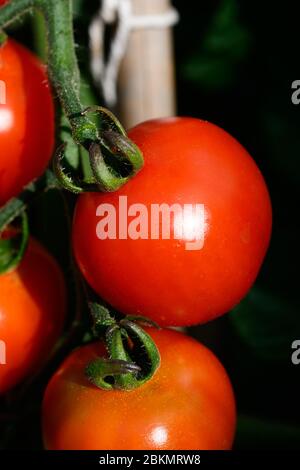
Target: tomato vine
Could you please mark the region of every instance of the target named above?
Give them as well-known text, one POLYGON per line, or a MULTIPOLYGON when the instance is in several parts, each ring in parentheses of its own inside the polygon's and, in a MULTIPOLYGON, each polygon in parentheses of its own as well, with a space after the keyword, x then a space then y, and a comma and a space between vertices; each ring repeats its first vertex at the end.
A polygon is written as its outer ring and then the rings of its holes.
MULTIPOLYGON (((91 176, 66 173, 64 166, 64 155, 66 144, 64 143, 57 149, 53 161, 54 174, 62 187, 74 193, 80 193, 86 191, 116 191, 143 167, 143 157, 137 146, 129 140, 125 131, 117 119, 110 111, 98 106, 84 109, 80 99, 80 73, 75 52, 72 4, 72 0, 20 0, 16 2, 10 2, 0 9, 0 32, 27 12, 37 9, 44 16, 46 26, 48 75, 61 103, 63 111, 69 122, 74 143, 88 151, 91 176), (97 113, 100 117, 99 128, 89 117, 89 113, 97 113)), ((111 358, 104 361, 100 359, 88 367, 87 374, 96 385, 107 389, 106 375, 116 376, 115 383, 118 388, 133 389, 150 378, 158 367, 160 362, 159 352, 151 339, 138 324, 123 319, 119 325, 112 318, 114 325, 105 334, 111 358), (131 361, 128 345, 129 336, 131 345, 138 343, 148 354, 149 369, 138 380, 136 374, 142 370, 131 361)), ((19 197, 13 198, 0 210, 0 232, 19 215, 23 214, 27 204, 36 193, 58 185, 51 171, 47 171, 40 179, 28 185, 19 197)), ((10 264, 20 261, 26 242, 26 230, 23 235, 18 254, 10 264)), ((7 40, 6 34, 1 32, 0 44, 4 45, 7 40)))

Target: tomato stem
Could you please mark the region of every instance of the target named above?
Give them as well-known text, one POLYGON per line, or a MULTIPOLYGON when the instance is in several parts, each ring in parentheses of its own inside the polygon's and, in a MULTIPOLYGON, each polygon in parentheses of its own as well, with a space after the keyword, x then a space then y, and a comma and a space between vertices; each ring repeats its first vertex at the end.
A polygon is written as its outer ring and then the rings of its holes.
POLYGON ((48 66, 49 76, 58 94, 63 107, 73 129, 73 135, 76 142, 83 145, 89 141, 93 141, 98 139, 98 131, 96 125, 87 118, 82 112, 83 108, 80 101, 80 73, 75 52, 72 13, 72 0, 37 0, 37 4, 40 8, 46 19, 48 50, 48 66))
MULTIPOLYGON (((72 180, 72 176, 65 178, 65 174, 62 170, 62 164, 55 173, 65 188, 77 193, 84 191, 115 191, 132 177, 143 165, 143 159, 139 150, 127 137, 121 125, 111 112, 100 107, 89 108, 84 111, 80 99, 80 74, 75 52, 72 16, 72 0, 37 0, 46 19, 48 43, 48 65, 50 78, 61 100, 66 115, 70 121, 74 140, 79 144, 84 146, 89 152, 90 164, 94 177, 89 181, 80 181, 76 184, 72 180), (121 159, 130 164, 131 171, 125 177, 113 171, 104 156, 102 149, 106 149, 113 158, 117 161, 121 159), (99 112, 101 120, 100 130, 88 117, 88 112, 99 112), (104 134, 106 128, 116 132, 111 142, 104 134)), ((60 159, 54 160, 54 167, 64 158, 61 152, 60 159)))
POLYGON ((34 198, 37 193, 49 190, 50 189, 59 188, 57 181, 53 174, 50 170, 47 170, 43 176, 32 182, 24 188, 23 192, 17 197, 13 198, 6 203, 0 210, 0 232, 4 230, 6 226, 10 224, 15 218, 19 216, 23 213, 27 206, 34 198))
POLYGON ((11 1, 7 4, 1 7, 0 14, 0 29, 4 28, 8 26, 12 23, 17 20, 23 15, 29 11, 35 6, 39 3, 35 0, 19 0, 17 1, 11 1))

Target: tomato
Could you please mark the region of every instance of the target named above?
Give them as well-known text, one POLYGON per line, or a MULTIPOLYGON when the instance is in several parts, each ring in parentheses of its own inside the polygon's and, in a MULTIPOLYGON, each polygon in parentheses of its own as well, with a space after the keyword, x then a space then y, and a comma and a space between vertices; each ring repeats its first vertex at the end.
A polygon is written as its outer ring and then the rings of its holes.
POLYGON ((43 434, 46 448, 54 450, 77 450, 92 449, 96 450, 183 449, 230 449, 234 438, 236 416, 234 397, 231 385, 225 370, 215 356, 205 347, 191 338, 175 331, 147 329, 161 352, 161 364, 155 375, 142 386, 129 392, 120 390, 103 391, 90 384, 84 374, 85 365, 106 351, 102 343, 94 343, 78 348, 67 358, 52 378, 46 390, 43 403, 43 434))
POLYGON ((8 4, 8 0, 0 0, 0 6, 4 6, 7 2, 8 4))
POLYGON ((1 345, 2 359, 4 354, 5 361, 1 360, 0 369, 0 393, 4 393, 13 387, 41 366, 49 354, 62 329, 65 315, 66 294, 63 276, 56 262, 37 241, 30 239, 26 253, 18 267, 11 271, 0 275, 0 335, 1 345))
POLYGON ((271 203, 265 182, 255 163, 243 147, 225 131, 210 123, 192 118, 171 118, 142 123, 129 132, 129 137, 141 148, 146 163, 140 173, 116 193, 88 193, 80 196, 77 204, 73 226, 73 237, 74 251, 80 268, 87 280, 102 298, 125 314, 142 315, 150 318, 162 325, 188 325, 205 322, 227 312, 243 298, 252 285, 258 273, 269 243, 271 228, 271 203), (152 210, 155 204, 189 206, 193 209, 180 218, 177 214, 170 218, 170 237, 162 238, 163 228, 162 219, 159 220, 160 238, 154 239, 151 232, 157 237, 157 218, 153 223, 152 210), (126 204, 128 208, 129 231, 124 218, 126 204), (187 243, 195 236, 195 243, 187 243), (136 228, 138 218, 141 227, 136 228), (97 230, 107 224, 103 231, 97 230), (116 221, 113 212, 111 208, 115 209, 116 221))
POLYGON ((43 173, 52 155, 54 144, 54 106, 45 68, 33 54, 21 45, 10 39, 0 48, 0 205, 4 204, 9 198, 18 194, 26 184, 43 173))

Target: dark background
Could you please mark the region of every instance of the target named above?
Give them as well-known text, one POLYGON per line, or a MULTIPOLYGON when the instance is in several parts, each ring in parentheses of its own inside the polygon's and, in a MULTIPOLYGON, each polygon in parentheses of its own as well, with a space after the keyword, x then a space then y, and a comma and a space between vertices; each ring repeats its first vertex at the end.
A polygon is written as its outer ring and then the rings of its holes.
MULTIPOLYGON (((270 190, 273 206, 274 223, 271 245, 262 269, 255 285, 249 294, 235 310, 219 320, 191 329, 191 333, 210 347, 223 362, 232 380, 236 395, 239 417, 235 449, 300 449, 300 365, 293 365, 291 360, 293 340, 300 339, 299 290, 299 206, 298 191, 300 179, 300 106, 291 104, 292 82, 299 78, 297 49, 299 22, 291 2, 263 2, 256 0, 191 1, 175 0, 174 4, 181 14, 181 21, 175 28, 175 50, 177 73, 178 114, 194 116, 212 121, 234 135, 247 149, 260 166, 270 190)), ((35 381, 24 389, 15 391, 1 403, 1 446, 8 448, 41 448, 39 412, 43 389, 61 357, 57 357, 35 381)), ((32 208, 32 230, 59 259, 66 272, 72 293, 73 286, 68 259, 68 232, 64 212, 57 213, 59 195, 50 193, 32 208)), ((88 79, 87 24, 99 5, 98 0, 75 0, 75 24, 80 65, 88 79)), ((32 18, 28 18, 21 27, 11 33, 35 50, 40 36, 32 34, 32 18)), ((74 304, 70 303, 70 322, 74 309, 74 304)))
POLYGON ((210 324, 193 329, 195 334, 215 350, 228 370, 236 392, 239 416, 236 449, 268 448, 300 448, 300 367, 291 363, 291 343, 300 336, 299 273, 299 235, 300 107, 291 103, 291 83, 299 77, 299 71, 296 48, 299 23, 291 2, 271 2, 226 0, 205 2, 185 2, 178 0, 174 2, 181 14, 181 21, 175 30, 179 114, 197 116, 216 123, 234 135, 247 149, 260 166, 268 185, 272 199, 274 223, 271 245, 262 269, 255 285, 245 300, 228 316, 210 324))

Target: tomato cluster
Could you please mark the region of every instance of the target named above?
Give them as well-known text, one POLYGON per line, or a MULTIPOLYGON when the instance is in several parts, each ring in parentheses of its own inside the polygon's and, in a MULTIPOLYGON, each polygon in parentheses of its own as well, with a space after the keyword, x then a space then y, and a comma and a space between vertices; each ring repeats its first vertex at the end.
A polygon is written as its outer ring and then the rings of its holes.
MULTIPOLYGON (((186 326, 209 321, 230 310, 243 298, 255 280, 266 252, 271 232, 271 205, 264 179, 251 157, 237 141, 220 128, 205 121, 189 118, 171 118, 142 123, 129 132, 129 136, 143 152, 145 165, 141 172, 116 193, 85 193, 78 198, 73 224, 73 249, 81 272, 93 289, 108 303, 122 314, 147 317, 164 326, 186 326), (153 226, 154 205, 158 217, 153 226), (168 226, 162 236, 162 229, 167 220, 168 226)), ((43 402, 43 432, 46 449, 230 449, 233 443, 236 417, 233 391, 226 373, 214 355, 193 339, 171 330, 148 328, 148 332, 158 347, 162 363, 152 378, 140 387, 129 392, 121 390, 103 391, 91 384, 85 375, 85 367, 92 360, 106 354, 104 344, 97 342, 80 347, 67 357, 48 385, 43 402)), ((7 346, 7 365, 0 368, 0 393, 4 393, 35 371, 44 363, 60 333, 64 322, 66 296, 63 277, 56 263, 37 242, 31 239, 24 257, 18 267, 0 276, 0 337, 7 346)), ((28 50, 9 39, 0 48, 0 77, 6 97, 0 105, 0 206, 19 193, 27 183, 43 173, 52 154, 54 142, 54 107, 45 69, 28 50)))

